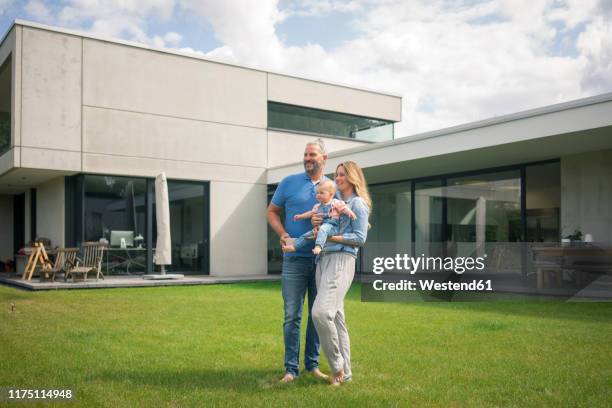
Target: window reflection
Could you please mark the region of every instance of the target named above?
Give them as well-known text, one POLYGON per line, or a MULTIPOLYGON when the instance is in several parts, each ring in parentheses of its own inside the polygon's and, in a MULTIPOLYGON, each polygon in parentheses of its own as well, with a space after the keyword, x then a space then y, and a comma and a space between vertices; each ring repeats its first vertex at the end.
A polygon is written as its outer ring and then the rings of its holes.
POLYGON ((109 244, 106 252, 103 268, 105 274, 124 274, 143 273, 147 270, 146 263, 146 208, 145 203, 146 183, 145 179, 122 177, 85 175, 84 180, 84 207, 85 215, 84 222, 85 232, 84 241, 97 241, 104 240, 109 244))
POLYGON ((417 255, 434 256, 444 256, 443 212, 443 204, 444 194, 443 181, 440 179, 434 179, 415 183, 415 250, 417 255))
POLYGON ((0 68, 0 155, 7 151, 11 148, 11 101, 12 97, 11 93, 12 71, 12 66, 11 57, 9 56, 5 61, 0 68))
POLYGON ((368 141, 384 141, 393 139, 393 122, 380 119, 376 119, 341 113, 327 111, 272 102, 268 102, 268 127, 273 128, 324 135, 328 135, 368 141))
POLYGON ((371 186, 370 191, 373 205, 373 209, 370 219, 371 228, 368 232, 368 239, 362 251, 362 259, 367 272, 371 271, 374 257, 395 257, 395 254, 411 254, 411 183, 399 183, 391 185, 371 186))
POLYGON ((527 166, 526 171, 526 194, 527 242, 559 242, 561 233, 560 230, 560 209, 561 205, 560 172, 560 162, 539 165, 527 166))
MULTIPOLYGON (((201 274, 206 273, 207 260, 205 231, 207 231, 206 192, 204 183, 168 180, 168 188, 172 252, 172 264, 165 269, 186 274, 201 274)), ((154 202, 153 217, 153 240, 154 246, 157 235, 155 202, 154 202)))

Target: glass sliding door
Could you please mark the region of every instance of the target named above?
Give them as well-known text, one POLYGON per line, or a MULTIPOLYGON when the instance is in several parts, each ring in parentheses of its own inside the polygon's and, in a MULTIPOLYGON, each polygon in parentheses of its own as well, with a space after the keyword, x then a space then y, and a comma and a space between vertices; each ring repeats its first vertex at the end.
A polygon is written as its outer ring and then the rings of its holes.
MULTIPOLYGON (((206 183, 168 180, 168 188, 170 216, 172 255, 172 265, 168 266, 165 270, 186 274, 208 274, 208 200, 206 183)), ((157 237, 155 202, 154 201, 153 216, 153 245, 157 237)), ((159 267, 154 266, 157 272, 159 267)))
POLYGON ((374 257, 395 257, 395 254, 412 254, 411 230, 412 226, 411 213, 412 215, 411 183, 407 182, 371 187, 370 192, 373 204, 373 209, 370 219, 371 228, 368 232, 368 238, 366 244, 362 250, 362 262, 366 272, 371 272, 374 257))
POLYGON ((99 241, 104 238, 110 246, 105 253, 103 268, 104 274, 125 274, 144 273, 147 269, 146 246, 147 239, 146 232, 146 207, 145 202, 146 180, 142 178, 136 178, 109 176, 86 175, 83 180, 84 200, 83 241, 99 241))
POLYGON ((443 217, 444 199, 444 184, 442 179, 433 179, 435 180, 421 181, 415 183, 414 203, 415 209, 414 223, 415 227, 415 256, 419 256, 422 254, 426 256, 444 256, 444 221, 443 217))
MULTIPOLYGON (((526 242, 560 242, 561 235, 560 226, 561 191, 560 168, 560 162, 542 164, 527 166, 525 179, 526 191, 526 242)), ((567 234, 573 232, 573 230, 564 232, 567 234)))
POLYGON ((447 178, 447 237, 450 256, 464 257, 469 256, 478 256, 499 257, 506 267, 513 269, 520 269, 520 246, 512 244, 521 241, 521 188, 520 169, 508 171, 480 174, 469 176, 447 178))

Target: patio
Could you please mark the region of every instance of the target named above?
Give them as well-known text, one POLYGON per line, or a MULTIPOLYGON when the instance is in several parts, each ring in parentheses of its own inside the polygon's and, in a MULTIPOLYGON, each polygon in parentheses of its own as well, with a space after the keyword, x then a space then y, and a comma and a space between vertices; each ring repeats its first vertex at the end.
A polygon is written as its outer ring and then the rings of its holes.
POLYGON ((15 287, 36 291, 71 289, 90 289, 113 288, 137 287, 177 286, 196 285, 219 284, 227 283, 275 281, 280 279, 280 275, 253 275, 222 277, 203 275, 187 275, 183 278, 179 279, 153 280, 146 280, 141 277, 144 275, 111 275, 97 281, 91 278, 86 281, 64 282, 63 277, 61 277, 54 282, 46 281, 42 282, 36 277, 29 281, 22 279, 21 275, 14 273, 6 273, 4 272, 0 274, 0 283, 15 287))

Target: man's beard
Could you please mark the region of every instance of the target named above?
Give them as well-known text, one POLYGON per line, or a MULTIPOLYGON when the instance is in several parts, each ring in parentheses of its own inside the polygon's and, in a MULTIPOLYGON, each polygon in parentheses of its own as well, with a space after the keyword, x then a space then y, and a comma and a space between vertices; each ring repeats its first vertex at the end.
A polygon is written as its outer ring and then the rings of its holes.
POLYGON ((304 161, 303 164, 304 164, 304 168, 306 172, 308 175, 312 175, 316 174, 320 171, 322 167, 318 162, 314 161, 304 161))

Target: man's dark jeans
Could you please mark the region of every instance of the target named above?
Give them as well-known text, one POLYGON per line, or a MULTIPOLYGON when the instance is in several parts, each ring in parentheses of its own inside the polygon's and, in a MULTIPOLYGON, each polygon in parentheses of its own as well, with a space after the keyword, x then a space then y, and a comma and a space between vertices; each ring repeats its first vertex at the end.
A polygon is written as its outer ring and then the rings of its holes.
POLYGON ((319 339, 313 323, 311 313, 316 294, 315 266, 313 257, 284 257, 282 271, 282 293, 284 304, 284 322, 285 364, 286 372, 295 376, 299 375, 299 367, 300 341, 301 333, 300 329, 305 296, 308 291, 308 318, 306 336, 306 342, 304 363, 306 370, 311 371, 318 367, 319 351, 319 339))

